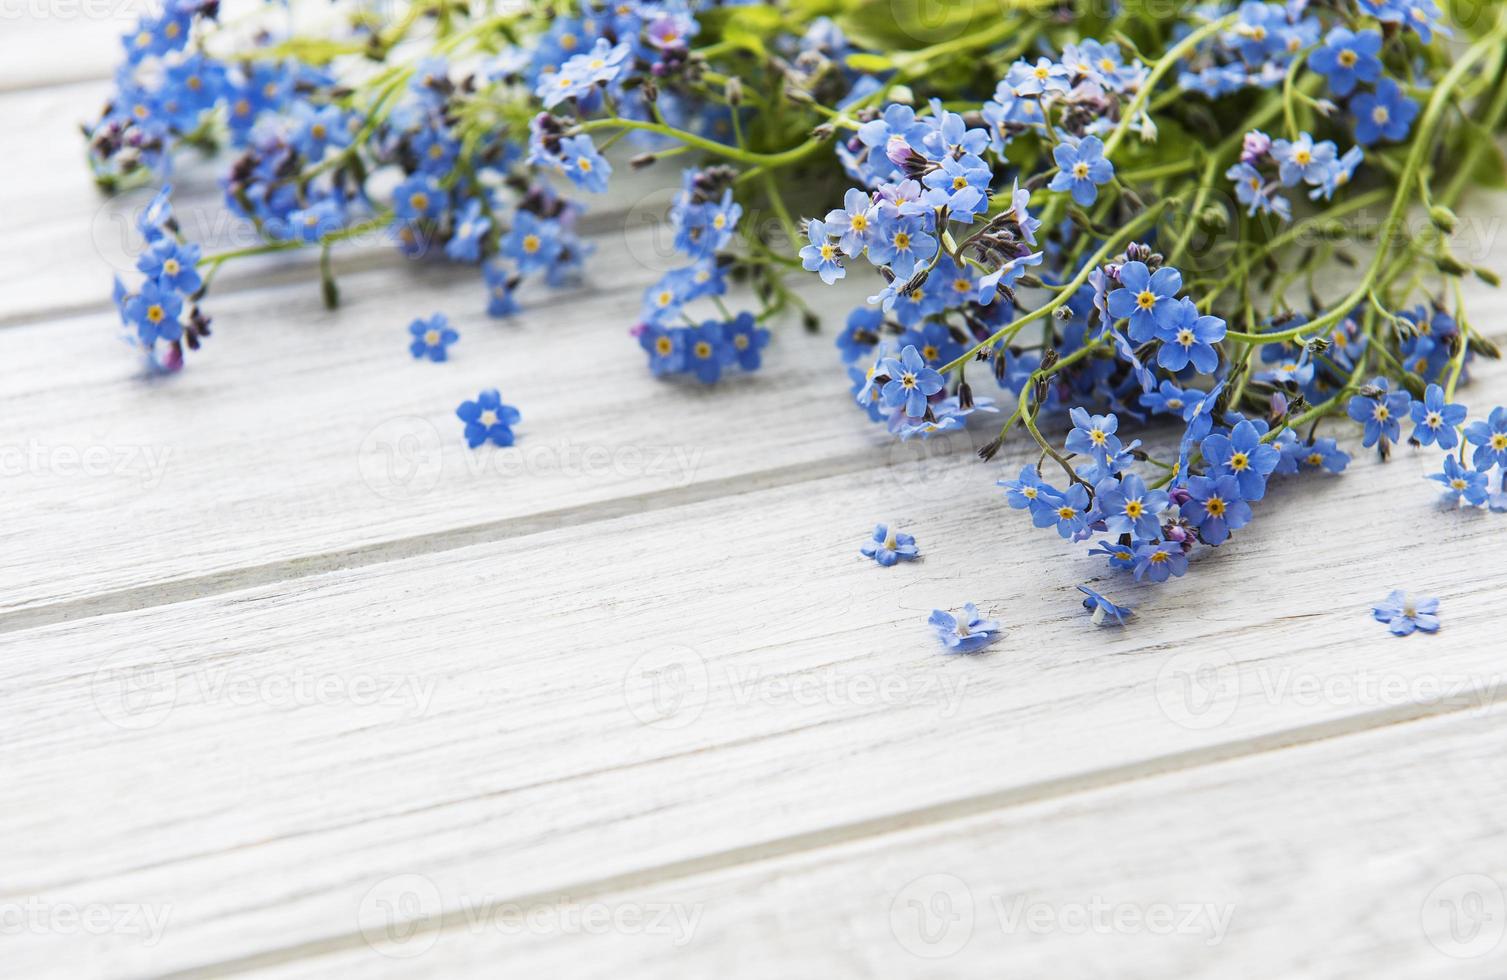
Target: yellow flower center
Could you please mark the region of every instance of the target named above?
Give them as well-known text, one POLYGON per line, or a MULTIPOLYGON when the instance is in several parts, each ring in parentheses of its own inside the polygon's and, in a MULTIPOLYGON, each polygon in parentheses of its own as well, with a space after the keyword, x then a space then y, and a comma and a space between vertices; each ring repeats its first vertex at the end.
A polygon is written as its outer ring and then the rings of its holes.
POLYGON ((712 353, 712 347, 710 343, 704 340, 696 342, 694 349, 694 353, 697 358, 701 359, 705 359, 710 357, 712 353))
POLYGON ((733 339, 733 345, 740 350, 746 350, 749 344, 749 337, 745 334, 738 334, 733 339))
POLYGON ((540 248, 542 243, 539 237, 533 234, 526 234, 522 242, 522 247, 525 252, 532 254, 537 252, 540 248))
POLYGON ((327 128, 322 124, 316 123, 310 126, 310 135, 317 140, 321 140, 325 138, 327 134, 327 128))
POLYGON ((1491 436, 1490 441, 1490 445, 1492 449, 1498 451, 1507 450, 1507 434, 1497 433, 1491 436))
MULTIPOLYGON (((578 169, 584 172, 591 172, 593 165, 589 159, 582 157, 577 160, 578 169)), ((721 219, 720 214, 717 218, 721 219)), ((721 227, 719 223, 718 227, 721 227)))
POLYGON ((667 356, 673 351, 673 344, 671 340, 668 336, 661 336, 656 339, 655 346, 656 352, 662 356, 667 356))
POLYGON ((902 231, 895 234, 893 241, 895 248, 902 250, 909 250, 911 238, 908 233, 902 231))
POLYGON ((1074 164, 1072 168, 1072 173, 1075 178, 1080 179, 1085 179, 1088 177, 1089 167, 1087 163, 1080 161, 1074 164))
POLYGON ((1249 465, 1249 459, 1246 453, 1242 452, 1234 452, 1230 458, 1229 464, 1231 469, 1236 472, 1241 472, 1247 469, 1249 465))
POLYGON ((1143 310, 1152 310, 1155 306, 1157 297, 1150 290, 1143 290, 1136 297, 1137 306, 1143 310))
POLYGON ((930 362, 939 358, 939 350, 933 345, 926 345, 921 350, 922 357, 930 362))
POLYGON ((916 376, 910 372, 905 372, 900 379, 902 386, 907 389, 912 389, 916 387, 916 376))
POLYGON ((425 211, 429 208, 430 199, 426 193, 421 192, 414 192, 410 197, 410 203, 413 208, 418 211, 425 211))
POLYGON ((427 345, 432 346, 438 345, 440 338, 440 334, 438 330, 430 329, 424 335, 424 340, 427 345))
POLYGON ((1070 520, 1076 517, 1076 510, 1069 506, 1064 505, 1057 510, 1060 519, 1065 520, 1070 520))
POLYGON ((489 428, 496 424, 499 419, 497 413, 492 410, 485 410, 480 413, 478 421, 483 426, 489 428))
POLYGON ((161 322, 165 317, 165 312, 162 306, 157 304, 150 305, 145 313, 148 320, 155 324, 161 322))
POLYGON ((820 248, 820 254, 823 261, 830 261, 834 259, 835 255, 835 248, 829 243, 823 243, 820 248))
POLYGON ((1425 419, 1425 424, 1431 428, 1436 428, 1442 424, 1442 416, 1436 412, 1427 412, 1425 419))
POLYGON ((1161 564, 1167 562, 1170 558, 1170 554, 1164 550, 1156 550, 1150 557, 1150 562, 1154 564, 1161 564))
POLYGON ((968 179, 964 176, 960 175, 954 177, 952 181, 952 188, 955 190, 960 190, 968 186, 968 179))
POLYGON ((1205 503, 1206 512, 1213 517, 1220 517, 1226 512, 1226 504, 1220 497, 1210 497, 1205 503))
POLYGON ((1345 68, 1352 68, 1356 65, 1358 58, 1356 52, 1350 49, 1342 49, 1337 56, 1337 60, 1340 65, 1345 68))
POLYGON ((1378 421, 1387 421, 1390 416, 1390 412, 1388 408, 1385 404, 1379 402, 1375 404, 1373 411, 1373 417, 1378 421))
POLYGON ((1390 115, 1388 108, 1383 105, 1377 105, 1372 112, 1372 118, 1374 122, 1380 125, 1386 124, 1389 121, 1390 115))
POLYGON ((1145 513, 1144 506, 1140 500, 1129 500, 1125 506, 1124 511, 1127 516, 1133 519, 1138 519, 1145 513))
POLYGON ((1308 454, 1307 458, 1308 465, 1318 466, 1323 463, 1323 456, 1319 453, 1316 452, 1308 454))
POLYGON ((1105 444, 1107 439, 1106 434, 1101 430, 1096 428, 1089 431, 1089 437, 1092 443, 1097 446, 1101 446, 1105 444))
POLYGON ((1195 342, 1195 335, 1190 329, 1184 328, 1180 329, 1176 337, 1176 342, 1180 345, 1186 347, 1191 347, 1195 342))
POLYGON ((163 272, 170 276, 175 276, 180 272, 181 267, 178 261, 170 258, 164 261, 163 266, 163 272))
POLYGON ((850 222, 850 226, 853 231, 860 232, 866 230, 868 223, 866 215, 862 214, 852 215, 850 222))
POLYGON ((1466 488, 1467 482, 1463 479, 1458 477, 1451 480, 1450 483, 1451 488, 1457 490, 1462 490, 1466 488))

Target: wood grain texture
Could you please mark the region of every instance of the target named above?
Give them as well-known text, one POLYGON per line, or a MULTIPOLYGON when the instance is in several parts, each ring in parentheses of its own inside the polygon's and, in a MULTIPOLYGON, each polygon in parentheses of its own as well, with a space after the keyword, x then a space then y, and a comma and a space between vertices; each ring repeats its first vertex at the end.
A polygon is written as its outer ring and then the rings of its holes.
POLYGON ((1497 700, 1503 671, 1490 580, 1461 580, 1459 567, 1499 568, 1500 528, 1490 517, 1433 512, 1419 455, 1385 465, 1360 463, 1349 477, 1276 490, 1262 508, 1277 511, 1165 588, 1105 587, 1143 612, 1135 630, 1095 630, 1077 606, 1076 583, 1106 578, 1098 560, 1072 554, 1002 505, 971 463, 916 463, 738 495, 178 604, 6 635, 0 649, 7 699, 0 713, 24 789, 0 835, 16 889, 57 901, 173 906, 171 928, 157 946, 16 945, 16 962, 59 962, 126 974, 299 956, 363 942, 354 917, 372 886, 393 874, 422 873, 449 897, 594 891, 808 851, 905 827, 1497 700), (994 653, 976 659, 940 656, 923 623, 927 610, 971 600, 1000 613, 1010 632, 994 653), (1442 595, 1448 627, 1436 637, 1394 640, 1367 616, 1367 605, 1400 584, 1442 595), (855 555, 869 519, 894 518, 921 535, 925 561, 884 571, 855 555), (1433 542, 1427 557, 1378 561, 1401 535, 1433 542), (690 678, 680 701, 652 702, 651 675, 690 678), (152 697, 167 689, 173 703, 160 719, 152 697), (78 816, 59 820, 54 801, 68 800, 78 816), (1210 599, 1246 590, 1240 603, 1210 599))
MULTIPOLYGON (((1507 775, 1507 736, 1500 710, 1413 723, 896 832, 818 852, 622 891, 566 895, 515 905, 502 895, 451 926, 387 931, 384 907, 368 903, 370 946, 265 972, 269 977, 447 975, 765 977, 775 975, 850 977, 1208 977, 1226 978, 1398 976, 1499 978, 1507 967, 1507 853, 1500 846, 1507 824, 1500 792, 1507 775)), ((418 877, 391 881, 375 894, 425 903, 434 895, 418 877)))
MULTIPOLYGON (((1439 950, 1441 915, 1498 909, 1435 885, 1479 873, 1507 888, 1496 787, 1501 783, 1501 516, 1440 512, 1423 478, 1438 454, 1404 449, 1385 467, 1362 457, 1345 477, 1279 481, 1250 528, 1166 587, 1136 587, 1005 507, 991 484, 1029 459, 1017 444, 991 466, 972 461, 970 438, 893 444, 848 404, 830 336, 781 330, 762 373, 710 390, 652 380, 625 329, 666 258, 655 222, 670 174, 629 175, 591 221, 599 255, 581 288, 535 295, 517 321, 489 322, 473 272, 395 262, 374 244, 342 259, 343 310, 324 313, 305 256, 255 262, 216 289, 214 341, 181 378, 149 382, 109 340, 108 271, 130 257, 121 229, 142 195, 101 203, 80 164, 73 126, 99 99, 90 36, 48 75, 31 52, 58 36, 56 18, 0 38, 0 123, 33 135, 13 151, 34 182, 0 186, 9 285, 0 295, 0 436, 8 517, 0 544, 0 734, 8 805, 0 809, 0 956, 7 974, 116 977, 190 973, 494 975, 499 964, 527 975, 791 974, 969 976, 979 973, 1163 976, 1501 975, 1502 950, 1459 962, 1439 950), (701 909, 691 941, 665 949, 665 933, 502 932, 474 923, 499 909, 539 907, 562 895, 616 909, 701 909), (1119 909, 1209 902, 1234 914, 1215 947, 1207 934, 1074 933, 1059 916, 1102 895, 1119 909), (935 902, 932 874, 962 879, 976 922, 967 948, 938 960, 892 917, 935 902), (494 384, 525 411, 516 450, 466 452, 451 413, 457 401, 494 384), (941 656, 923 623, 927 611, 975 600, 1007 622, 1007 637, 980 658, 941 656), (1396 586, 1442 596, 1446 626, 1439 636, 1392 640, 1365 610, 1396 586), (404 324, 443 308, 464 333, 446 366, 410 361, 404 324), (875 520, 897 521, 921 539, 923 562, 881 570, 855 553, 875 520), (1142 613, 1131 630, 1096 630, 1078 607, 1077 583, 1095 582, 1142 613), (1059 927, 1002 931, 995 903, 1026 897, 1059 927)), ((1500 199, 1466 210, 1456 252, 1500 269, 1500 199)), ((188 162, 179 173, 180 211, 214 221, 213 169, 188 162)), ((1467 295, 1476 326, 1501 340, 1503 299, 1473 282, 1467 295)), ((1464 395, 1477 408, 1507 398, 1507 372, 1490 364, 1464 395)), ((834 315, 867 290, 809 290, 834 315)))

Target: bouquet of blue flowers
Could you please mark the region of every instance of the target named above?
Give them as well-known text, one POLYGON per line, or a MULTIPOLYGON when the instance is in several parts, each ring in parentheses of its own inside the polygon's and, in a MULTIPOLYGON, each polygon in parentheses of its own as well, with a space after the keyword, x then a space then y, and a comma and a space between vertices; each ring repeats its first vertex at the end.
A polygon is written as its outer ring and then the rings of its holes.
POLYGON ((669 219, 681 263, 647 286, 632 333, 654 373, 716 382, 727 370, 755 371, 781 313, 815 324, 805 293, 853 275, 869 277, 872 295, 834 330, 857 409, 903 440, 983 425, 979 455, 989 460, 1008 437, 1032 441, 1039 459, 1002 483, 1009 505, 1143 580, 1183 575, 1195 547, 1219 547, 1246 525, 1275 475, 1343 471, 1353 437, 1385 457, 1402 439, 1443 453, 1436 479, 1460 505, 1507 511, 1507 409, 1471 415, 1455 398, 1477 360, 1499 355, 1463 309, 1462 278, 1498 279, 1454 246, 1459 202, 1475 185, 1503 183, 1504 159, 1494 140, 1507 114, 1507 2, 1438 7, 1433 0, 1345 0, 1187 4, 1154 13, 1140 2, 964 1, 934 9, 906 0, 784 0, 773 5, 713 0, 411 1, 379 13, 361 8, 317 36, 293 32, 283 6, 251 3, 256 30, 223 27, 218 0, 174 0, 127 37, 116 92, 87 133, 91 166, 103 187, 154 181, 164 188, 142 217, 141 281, 115 286, 123 324, 158 369, 177 370, 210 333, 205 300, 222 265, 249 255, 306 247, 321 250, 326 301, 339 301, 327 256, 342 243, 379 230, 401 250, 479 266, 489 313, 513 315, 522 280, 571 281, 591 255, 576 229, 584 198, 612 193, 614 170, 674 168, 669 219), (210 254, 180 234, 167 188, 176 158, 189 150, 225 153, 224 206, 257 234, 252 246, 210 254), (730 309, 732 283, 744 283, 754 309, 730 309))

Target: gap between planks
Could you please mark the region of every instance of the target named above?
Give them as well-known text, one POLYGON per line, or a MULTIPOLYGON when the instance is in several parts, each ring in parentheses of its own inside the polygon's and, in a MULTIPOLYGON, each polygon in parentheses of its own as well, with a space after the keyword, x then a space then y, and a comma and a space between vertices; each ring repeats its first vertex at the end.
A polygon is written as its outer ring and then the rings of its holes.
MULTIPOLYGON (((1478 688, 1472 697, 1399 705, 1059 778, 1041 781, 806 832, 605 877, 585 880, 543 891, 494 899, 476 905, 451 908, 430 919, 403 920, 417 929, 440 931, 461 927, 502 907, 529 907, 553 902, 565 894, 578 901, 813 853, 825 849, 871 841, 890 835, 972 818, 996 812, 1116 787, 1146 778, 1184 772, 1263 755, 1381 731, 1385 728, 1470 712, 1483 713, 1507 700, 1507 681, 1478 688)), ((359 929, 158 975, 161 980, 195 980, 241 974, 362 948, 369 940, 359 929)))

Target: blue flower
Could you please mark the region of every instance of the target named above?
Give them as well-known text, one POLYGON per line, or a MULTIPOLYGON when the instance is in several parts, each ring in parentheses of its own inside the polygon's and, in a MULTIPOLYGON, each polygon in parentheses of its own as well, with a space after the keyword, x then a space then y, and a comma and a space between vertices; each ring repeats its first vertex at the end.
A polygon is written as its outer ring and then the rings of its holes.
POLYGON ((613 46, 606 38, 598 38, 592 51, 571 57, 555 71, 541 74, 535 91, 547 109, 566 99, 589 95, 599 82, 606 83, 616 78, 631 50, 627 42, 613 46))
POLYGON ((1182 274, 1175 268, 1165 265, 1152 274, 1143 261, 1129 261, 1120 269, 1119 278, 1121 286, 1109 293, 1106 301, 1109 314, 1114 320, 1129 319, 1128 331, 1131 340, 1138 344, 1151 340, 1159 328, 1173 321, 1176 294, 1182 289, 1182 274))
POLYGON ((830 285, 845 276, 846 271, 841 264, 838 246, 829 241, 829 235, 824 222, 812 218, 808 223, 807 230, 808 244, 801 249, 799 254, 805 270, 817 272, 824 283, 830 285))
POLYGON ((1231 476, 1221 476, 1217 478, 1191 477, 1186 485, 1190 499, 1181 505, 1181 514, 1197 528, 1201 539, 1210 546, 1217 546, 1227 540, 1230 531, 1242 529, 1251 520, 1252 512, 1248 503, 1242 498, 1238 483, 1231 476))
POLYGON ((1343 471, 1350 461, 1350 456, 1338 448, 1335 440, 1328 438, 1320 438, 1315 440, 1299 454, 1299 465, 1306 470, 1323 469, 1331 473, 1338 473, 1343 471))
POLYGON ((1068 69, 1064 65, 1053 63, 1049 58, 1041 57, 1034 66, 1024 59, 1017 61, 1011 65, 1005 80, 1016 96, 1040 95, 1048 92, 1067 93, 1070 89, 1068 69))
POLYGON ((516 408, 502 403, 499 392, 494 388, 481 392, 475 401, 465 401, 457 408, 456 415, 465 423, 464 434, 469 447, 475 449, 489 440, 497 446, 511 446, 515 440, 511 427, 522 417, 516 408))
POLYGON ((1110 181, 1114 175, 1114 168, 1111 162, 1103 157, 1103 143, 1097 136, 1086 136, 1075 146, 1065 143, 1058 144, 1052 153, 1059 169, 1047 187, 1054 191, 1070 191, 1075 202, 1085 207, 1093 204, 1097 198, 1097 187, 1110 181))
POLYGON ((1384 77, 1377 86, 1375 93, 1362 93, 1352 100, 1350 107, 1356 118, 1355 138, 1362 146, 1368 146, 1382 139, 1395 143, 1406 138, 1419 109, 1418 104, 1405 96, 1396 81, 1384 77))
POLYGON ((161 288, 156 280, 146 280, 136 295, 125 301, 124 312, 129 323, 136 326, 141 344, 150 347, 159 339, 171 342, 179 340, 182 335, 182 327, 178 318, 182 311, 182 300, 174 290, 161 288))
POLYGON ((902 349, 906 346, 914 346, 928 366, 939 366, 949 363, 964 352, 963 347, 954 340, 947 326, 941 323, 929 322, 919 328, 913 328, 902 334, 897 343, 902 349))
POLYGON ((935 207, 947 207, 955 219, 971 224, 973 216, 988 209, 987 191, 992 175, 991 171, 981 158, 968 154, 961 159, 943 157, 940 168, 929 173, 923 178, 923 182, 930 190, 926 197, 927 203, 935 207))
POLYGON ((448 206, 448 193, 437 185, 431 177, 423 174, 414 174, 397 185, 393 192, 393 205, 396 216, 403 221, 410 222, 435 218, 448 206))
POLYGON ((1427 597, 1412 600, 1401 590, 1393 590, 1383 602, 1373 606, 1373 616, 1377 621, 1388 624, 1390 630, 1394 635, 1405 636, 1419 630, 1430 633, 1436 632, 1440 626, 1438 615, 1439 599, 1427 597))
POLYGON ((563 246, 560 240, 558 224, 554 221, 540 218, 528 211, 520 210, 513 213, 513 226, 501 242, 501 254, 514 260, 520 273, 548 269, 560 255, 563 246))
POLYGON ((1041 494, 1032 502, 1031 509, 1034 526, 1047 527, 1055 525, 1061 538, 1070 538, 1089 527, 1090 503, 1087 489, 1081 483, 1075 483, 1060 495, 1041 494))
POLYGON ((1271 154, 1279 163, 1279 179, 1282 185, 1291 187, 1302 181, 1312 185, 1319 185, 1325 181, 1336 164, 1337 146, 1331 141, 1325 141, 1315 144, 1310 134, 1302 133, 1294 142, 1283 139, 1275 140, 1271 148, 1271 154))
POLYGON ((879 370, 891 379, 881 388, 881 403, 886 410, 903 409, 906 415, 915 418, 924 417, 928 398, 942 389, 945 383, 941 374, 926 365, 924 360, 914 346, 906 345, 898 358, 886 358, 881 362, 879 370))
POLYGON ((1246 500, 1257 501, 1263 498, 1267 478, 1277 465, 1281 455, 1279 450, 1262 442, 1261 434, 1250 420, 1242 420, 1232 428, 1228 436, 1217 434, 1210 435, 1202 441, 1201 451, 1213 474, 1232 476, 1237 481, 1240 496, 1246 500))
POLYGON ((855 188, 848 188, 844 198, 844 208, 830 210, 826 216, 825 226, 828 233, 839 236, 839 247, 848 256, 857 256, 867 247, 875 233, 879 218, 878 209, 869 194, 855 188))
POLYGON ((728 342, 724 325, 717 321, 709 320, 696 327, 687 329, 685 342, 686 360, 686 369, 692 373, 702 382, 708 384, 715 383, 720 377, 722 368, 734 360, 734 349, 728 342))
POLYGON ((1085 586, 1076 586, 1086 597, 1083 602, 1083 606, 1092 613, 1091 620, 1096 625, 1125 625, 1125 620, 1135 614, 1132 608, 1118 606, 1099 593, 1085 586), (1107 622, 1112 618, 1114 623, 1107 622))
POLYGON ((1314 51, 1309 58, 1309 65, 1327 78, 1330 89, 1336 96, 1348 96, 1359 82, 1373 83, 1380 75, 1381 65, 1377 56, 1382 44, 1381 34, 1376 31, 1353 32, 1343 27, 1335 26, 1327 35, 1323 46, 1314 51))
POLYGON ((1431 474, 1427 478, 1442 484, 1445 488, 1444 498, 1453 503, 1457 503, 1463 497, 1466 502, 1472 505, 1479 506, 1487 502, 1488 490, 1487 473, 1464 467, 1452 454, 1446 454, 1443 458, 1443 467, 1442 472, 1431 474))
POLYGON ((994 272, 981 277, 978 281, 976 294, 973 298, 976 303, 982 306, 990 305, 1001 287, 1011 289, 1027 267, 1041 264, 1044 258, 1044 252, 1035 252, 1011 259, 994 272))
POLYGON ((1226 322, 1218 317, 1199 314, 1197 305, 1185 296, 1170 307, 1168 317, 1157 328, 1156 337, 1162 341, 1158 356, 1158 364, 1170 371, 1180 371, 1191 362, 1197 371, 1208 374, 1218 366, 1218 355, 1212 345, 1221 341, 1226 335, 1226 322))
POLYGON ((927 622, 937 631, 940 640, 949 653, 970 653, 978 651, 996 640, 1001 629, 998 621, 982 619, 975 603, 967 603, 960 617, 944 610, 933 610, 927 622))
POLYGON ((471 199, 463 213, 458 215, 452 236, 445 248, 446 254, 453 260, 459 262, 475 262, 480 260, 481 240, 491 226, 491 220, 483 211, 480 199, 471 199))
POLYGON ((863 555, 872 559, 882 566, 892 566, 902 560, 913 560, 919 557, 919 550, 912 535, 896 532, 884 524, 877 524, 874 530, 872 539, 863 543, 860 550, 863 555))
POLYGON ((1135 474, 1128 474, 1119 480, 1107 479, 1097 485, 1095 492, 1098 509, 1103 517, 1107 531, 1112 534, 1130 534, 1145 538, 1155 538, 1160 532, 1159 516, 1169 505, 1169 494, 1160 490, 1148 490, 1142 478, 1135 474))
POLYGON ((880 309, 869 307, 858 307, 850 312, 845 327, 837 336, 836 345, 839 349, 844 362, 849 363, 870 356, 880 339, 879 333, 883 324, 883 313, 880 309))
POLYGON ((513 297, 513 291, 517 284, 510 271, 503 263, 494 261, 483 265, 483 278, 488 290, 488 315, 495 317, 509 316, 519 311, 519 307, 513 297))
POLYGON ((1100 540, 1095 548, 1089 550, 1089 555, 1105 555, 1111 567, 1120 570, 1132 570, 1136 564, 1135 550, 1139 547, 1139 543, 1124 545, 1106 540, 1100 540))
POLYGON ((1453 449, 1458 441, 1456 429, 1466 420, 1467 408, 1459 403, 1445 404, 1443 388, 1436 384, 1428 384, 1422 401, 1413 401, 1410 412, 1414 427, 1411 437, 1422 445, 1436 444, 1443 450, 1453 449))
POLYGON ((592 193, 601 193, 607 190, 612 168, 597 150, 589 136, 583 134, 560 139, 559 166, 567 178, 577 185, 592 193))
POLYGON ((1407 415, 1412 401, 1406 392, 1389 392, 1388 380, 1382 376, 1372 380, 1369 387, 1375 390, 1375 395, 1359 394, 1351 397, 1347 406, 1347 413, 1351 419, 1364 424, 1363 446, 1368 447, 1375 445, 1382 438, 1395 442, 1400 438, 1400 419, 1407 415))
POLYGON ((1203 392, 1196 390, 1185 391, 1172 382, 1163 380, 1156 391, 1145 392, 1140 395, 1139 404, 1157 414, 1170 414, 1181 417, 1190 399, 1202 398, 1203 392))
POLYGON ((876 265, 887 265, 896 276, 895 289, 904 284, 900 280, 908 279, 919 265, 929 262, 937 252, 937 240, 929 232, 924 219, 917 217, 887 217, 881 211, 881 224, 868 248, 868 259, 876 265))
POLYGON ((1028 509, 1042 496, 1060 497, 1060 493, 1054 488, 1042 481, 1036 465, 1028 465, 1022 468, 1018 480, 998 480, 996 485, 1006 489, 1006 499, 1012 509, 1028 509))
POLYGON ((427 356, 433 362, 444 362, 447 358, 447 347, 458 339, 459 335, 449 324, 446 316, 442 313, 436 313, 428 319, 416 319, 408 326, 413 338, 409 348, 412 356, 417 359, 427 356))
POLYGON ((638 336, 640 346, 649 354, 649 365, 652 373, 657 376, 683 371, 685 352, 684 338, 685 331, 681 328, 668 328, 650 324, 638 336))
POLYGON ((1494 466, 1507 467, 1507 409, 1497 406, 1490 412, 1489 421, 1477 420, 1465 428, 1465 439, 1471 444, 1476 446, 1472 461, 1475 468, 1483 472, 1494 466))
POLYGON ((1147 542, 1139 545, 1134 552, 1134 572, 1137 580, 1149 577, 1152 582, 1165 582, 1169 576, 1181 576, 1186 572, 1188 560, 1179 545, 1163 542, 1147 542))
POLYGON ((291 106, 291 113, 296 126, 290 142, 312 163, 318 163, 323 157, 328 147, 341 147, 350 142, 351 134, 340 107, 329 105, 317 108, 308 102, 298 101, 291 106))
POLYGON ((725 325, 725 336, 731 348, 733 358, 744 371, 756 371, 761 365, 761 351, 770 341, 770 330, 758 326, 752 313, 743 311, 725 325))
POLYGON ((196 244, 180 244, 171 238, 163 237, 152 243, 148 250, 138 259, 137 268, 148 277, 156 279, 162 287, 175 290, 190 296, 200 288, 202 281, 196 267, 201 257, 201 247, 196 244))
POLYGON ((1069 414, 1074 426, 1066 438, 1065 446, 1068 451, 1085 455, 1101 461, 1120 451, 1122 443, 1115 434, 1118 426, 1118 419, 1113 413, 1102 415, 1091 415, 1083 407, 1074 407, 1069 414))

